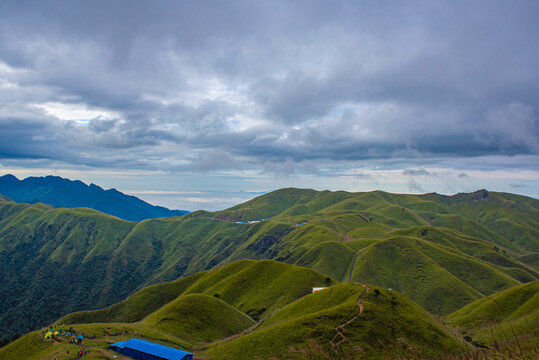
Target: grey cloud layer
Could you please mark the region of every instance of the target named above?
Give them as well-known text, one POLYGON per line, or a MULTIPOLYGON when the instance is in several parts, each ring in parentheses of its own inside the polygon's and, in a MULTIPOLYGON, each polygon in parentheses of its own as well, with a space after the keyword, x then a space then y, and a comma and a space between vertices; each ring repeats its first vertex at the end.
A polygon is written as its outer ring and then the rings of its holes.
POLYGON ((537 45, 539 4, 535 1, 504 2, 396 3, 346 2, 289 2, 215 1, 199 2, 79 1, 33 2, 5 1, 0 4, 0 159, 45 159, 80 165, 185 171, 204 171, 233 169, 288 173, 295 170, 317 173, 317 164, 375 159, 406 159, 539 154, 539 50, 537 45), (65 114, 46 112, 49 103, 82 107, 90 114, 104 113, 94 118, 67 119, 65 114))

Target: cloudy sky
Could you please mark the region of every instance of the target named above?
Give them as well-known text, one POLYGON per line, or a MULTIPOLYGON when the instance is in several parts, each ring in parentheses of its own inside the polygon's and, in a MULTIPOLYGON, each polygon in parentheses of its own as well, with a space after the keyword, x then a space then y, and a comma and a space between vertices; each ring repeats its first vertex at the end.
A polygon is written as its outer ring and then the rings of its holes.
POLYGON ((0 2, 0 174, 12 173, 19 177, 55 174, 118 189, 151 202, 182 209, 221 209, 273 189, 289 186, 331 190, 453 193, 484 188, 539 197, 539 1, 109 1, 5 1, 0 2))

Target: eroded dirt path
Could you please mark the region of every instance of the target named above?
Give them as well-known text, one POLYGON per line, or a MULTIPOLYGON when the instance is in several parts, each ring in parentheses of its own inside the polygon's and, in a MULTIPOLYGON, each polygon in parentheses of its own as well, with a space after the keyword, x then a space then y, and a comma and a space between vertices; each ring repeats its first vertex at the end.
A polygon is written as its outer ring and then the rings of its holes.
POLYGON ((330 342, 331 348, 336 354, 340 345, 345 341, 346 341, 346 337, 344 333, 345 327, 352 323, 354 321, 363 313, 365 305, 363 300, 370 290, 369 286, 362 284, 365 290, 359 297, 357 303, 358 309, 359 307, 359 312, 353 317, 347 321, 341 324, 335 328, 336 334, 330 342))

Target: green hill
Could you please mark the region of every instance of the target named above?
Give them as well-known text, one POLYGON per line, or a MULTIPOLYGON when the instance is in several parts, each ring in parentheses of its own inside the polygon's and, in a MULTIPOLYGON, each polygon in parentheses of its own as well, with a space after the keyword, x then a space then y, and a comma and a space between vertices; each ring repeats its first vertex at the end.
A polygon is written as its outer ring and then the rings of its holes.
MULTIPOLYGON (((57 321, 55 327, 74 327, 78 334, 84 334, 89 359, 110 358, 116 354, 108 348, 108 344, 135 336, 195 352, 199 359, 303 358, 306 353, 315 353, 324 358, 347 358, 361 356, 371 359, 383 358, 385 354, 408 356, 438 356, 443 353, 456 353, 467 346, 432 316, 410 300, 397 292, 373 286, 350 283, 336 284, 326 276, 309 269, 267 260, 260 261, 244 260, 172 282, 147 287, 121 302, 106 309, 71 314, 57 321), (312 286, 333 285, 321 291, 311 293, 312 286), (76 323, 85 320, 93 323, 76 323)), ((69 344, 68 338, 46 339, 40 330, 29 334, 0 349, 0 359, 68 359, 67 350, 73 354, 80 349, 77 345, 69 344)))
POLYGON ((217 297, 200 294, 191 294, 189 295, 181 296, 161 308, 144 319, 142 323, 169 334, 175 336, 191 341, 209 341, 222 338, 236 334, 254 324, 254 321, 246 315, 217 297))
POLYGON ((454 312, 447 317, 447 322, 458 329, 464 338, 475 345, 481 347, 487 347, 486 358, 509 358, 536 359, 539 355, 537 344, 539 324, 539 281, 519 285, 483 298, 472 303, 454 312))
POLYGON ((139 321, 153 312, 180 296, 188 288, 199 279, 205 275, 204 271, 196 274, 170 282, 148 286, 138 291, 126 299, 116 304, 110 306, 104 309, 89 311, 80 311, 69 314, 57 321, 59 323, 66 323, 73 324, 106 322, 119 323, 123 322, 128 323, 139 321))
MULTIPOLYGON (((0 323, 5 324, 4 337, 36 329, 68 313, 108 307, 149 285, 163 283, 245 259, 271 259, 312 268, 340 281, 359 281, 399 291, 430 311, 445 315, 481 297, 513 286, 538 279, 536 255, 539 251, 539 201, 516 195, 483 191, 452 196, 391 194, 379 191, 360 193, 281 189, 223 211, 212 213, 200 211, 179 217, 146 220, 136 223, 124 221, 89 209, 57 209, 41 204, 20 204, 0 198, 0 298, 4 299, 4 305, 0 310, 0 323)), ((258 308, 248 301, 251 297, 232 299, 234 291, 221 284, 197 292, 212 296, 217 293, 225 301, 256 318, 264 316, 280 305, 268 303, 258 308)), ((154 305, 148 304, 150 310, 126 310, 114 313, 118 321, 132 321, 166 303, 180 291, 172 285, 154 305)), ((269 289, 273 284, 271 275, 264 275, 269 289)), ((190 280, 176 284, 187 289, 190 280)), ((107 313, 103 319, 112 319, 107 313)))
POLYGON ((137 292, 123 301, 101 310, 76 312, 68 315, 55 322, 59 324, 68 323, 72 324, 105 322, 126 323, 141 321, 146 317, 182 295, 203 294, 223 300, 239 309, 243 312, 256 319, 305 295, 312 291, 312 287, 333 285, 334 281, 326 276, 310 269, 304 268, 269 260, 256 261, 250 260, 243 260, 209 271, 201 272, 175 281, 149 286, 137 292))
POLYGON ((266 359, 299 357, 316 354, 322 358, 355 358, 359 356, 371 359, 383 358, 389 353, 395 358, 400 355, 434 357, 457 351, 463 346, 452 334, 418 306, 403 296, 393 291, 376 287, 356 285, 351 283, 342 283, 302 298, 283 308, 271 316, 254 331, 232 340, 212 343, 205 353, 212 359, 266 359))
POLYGON ((497 325, 504 322, 519 322, 523 319, 536 324, 535 329, 539 328, 539 281, 535 281, 530 283, 519 285, 478 300, 452 313, 448 316, 448 320, 451 325, 465 329, 479 329, 486 328, 497 325))

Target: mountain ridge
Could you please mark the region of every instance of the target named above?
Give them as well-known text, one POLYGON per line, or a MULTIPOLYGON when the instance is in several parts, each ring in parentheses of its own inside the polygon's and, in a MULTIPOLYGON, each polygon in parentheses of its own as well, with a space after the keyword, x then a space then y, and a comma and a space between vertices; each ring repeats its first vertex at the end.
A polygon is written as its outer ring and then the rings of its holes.
POLYGON ((45 203, 55 207, 77 208, 82 207, 90 208, 129 221, 139 221, 150 218, 181 216, 189 212, 185 210, 171 210, 161 206, 152 205, 134 196, 125 194, 113 188, 106 190, 95 184, 87 185, 79 180, 74 180, 50 175, 43 177, 30 177, 20 180, 11 173, 0 177, 0 194, 17 202, 30 203, 45 203))
POLYGON ((535 199, 490 192, 487 201, 473 201, 472 197, 449 200, 435 196, 393 194, 380 192, 354 193, 290 189, 282 189, 259 197, 221 212, 198 211, 180 217, 149 219, 136 223, 124 221, 89 209, 57 209, 41 204, 24 204, 0 200, 0 297, 6 301, 0 313, 0 322, 8 324, 5 333, 35 328, 71 312, 84 309, 91 310, 111 305, 145 286, 173 280, 243 259, 272 259, 311 268, 339 280, 358 281, 396 290, 410 297, 428 311, 441 315, 449 313, 481 297, 512 286, 537 279, 538 207, 535 199), (237 218, 253 222, 238 223, 237 218), (481 277, 473 276, 480 269, 481 277), (498 230, 500 221, 505 229, 498 230))
MULTIPOLYGON (((188 277, 143 288, 128 298, 105 309, 72 313, 54 322, 52 328, 72 328, 91 340, 85 345, 89 358, 109 358, 119 356, 107 347, 112 343, 125 340, 135 336, 193 352, 201 359, 341 359, 403 359, 451 359, 457 357, 467 359, 516 358, 531 359, 538 354, 535 338, 539 321, 539 281, 518 285, 482 298, 442 318, 437 318, 397 291, 368 284, 335 281, 311 269, 269 260, 241 260, 215 269, 194 274, 188 277), (274 279, 285 278, 289 281, 277 281, 261 296, 257 293, 268 285, 264 276, 258 276, 261 272, 271 274, 274 279), (251 309, 266 308, 266 314, 258 319, 253 318, 251 309), (311 293, 311 286, 325 286, 323 290, 311 293), (271 309, 265 307, 279 299, 280 303, 271 309), (247 306, 243 299, 252 299, 247 306), (293 295, 289 289, 297 289, 293 295)), ((0 349, 0 357, 7 360, 24 358, 30 360, 60 358, 69 350, 76 352, 81 347, 68 343, 69 338, 44 339, 44 331, 34 331, 0 349)))
MULTIPOLYGON (((144 288, 128 298, 106 309, 74 313, 56 321, 52 327, 72 327, 87 337, 93 337, 88 348, 90 356, 94 354, 107 358, 114 353, 106 347, 112 342, 127 339, 133 332, 157 342, 194 351, 197 357, 206 359, 301 358, 301 353, 307 349, 320 350, 344 358, 360 353, 369 358, 381 358, 384 351, 395 351, 402 354, 435 356, 447 352, 455 352, 466 345, 446 327, 412 301, 399 293, 375 286, 353 283, 339 283, 314 270, 271 260, 242 260, 185 278, 144 288), (312 292, 313 286, 326 287, 322 291, 312 292), (268 278, 275 280, 269 285, 268 278)), ((39 332, 34 332, 1 349, 0 356, 7 359, 28 358, 50 357, 64 353, 71 345, 61 337, 57 342, 46 341, 39 332)))

